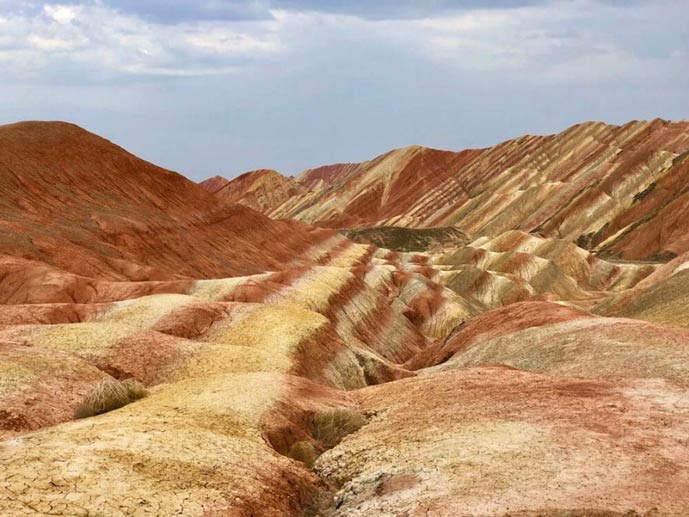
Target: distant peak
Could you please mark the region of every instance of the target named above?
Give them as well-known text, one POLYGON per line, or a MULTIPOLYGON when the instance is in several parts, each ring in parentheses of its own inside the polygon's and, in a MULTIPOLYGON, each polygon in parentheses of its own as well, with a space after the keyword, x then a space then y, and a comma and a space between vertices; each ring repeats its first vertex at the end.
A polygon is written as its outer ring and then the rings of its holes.
POLYGON ((207 191, 211 193, 215 193, 230 182, 222 176, 217 175, 204 180, 198 184, 207 191))
POLYGON ((380 156, 414 156, 422 153, 439 154, 446 153, 450 154, 455 154, 457 151, 442 149, 415 144, 394 149, 380 156))
POLYGON ((284 179, 288 177, 273 169, 256 169, 244 173, 237 177, 237 179, 242 178, 250 178, 271 177, 284 179))
POLYGON ((75 129, 83 131, 87 131, 85 129, 73 123, 64 121, 50 121, 33 120, 29 121, 22 121, 1 125, 2 128, 51 128, 55 129, 64 128, 75 129))
POLYGON ((200 183, 215 182, 228 181, 223 177, 219 175, 215 175, 215 176, 210 177, 200 183))

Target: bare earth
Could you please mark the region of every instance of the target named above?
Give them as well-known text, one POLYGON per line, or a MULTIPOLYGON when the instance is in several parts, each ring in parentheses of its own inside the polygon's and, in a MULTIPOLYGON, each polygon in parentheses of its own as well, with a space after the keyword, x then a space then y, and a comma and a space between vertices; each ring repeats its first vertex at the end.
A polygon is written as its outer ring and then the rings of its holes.
POLYGON ((271 170, 252 171, 230 182, 213 177, 201 186, 137 158, 109 142, 70 124, 32 122, 0 127, 0 515, 369 516, 689 516, 689 244, 686 238, 685 195, 676 185, 686 172, 689 125, 658 120, 615 126, 588 122, 551 137, 524 137, 487 149, 455 153, 416 147, 394 151, 366 163, 325 166, 288 179, 271 170), (148 397, 101 415, 77 419, 74 411, 100 382, 135 378, 149 389, 148 397), (334 229, 365 226, 353 242, 334 229))

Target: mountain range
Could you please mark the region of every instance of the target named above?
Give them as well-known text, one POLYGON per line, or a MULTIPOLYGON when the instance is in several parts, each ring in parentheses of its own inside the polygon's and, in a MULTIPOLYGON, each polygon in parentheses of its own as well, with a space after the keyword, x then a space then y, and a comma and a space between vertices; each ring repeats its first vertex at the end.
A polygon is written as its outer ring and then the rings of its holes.
POLYGON ((686 210, 688 195, 686 180, 689 173, 689 122, 636 121, 620 126, 594 122, 576 125, 556 135, 520 137, 489 148, 450 152, 415 146, 394 150, 366 162, 331 165, 305 171, 294 178, 281 176, 274 171, 259 170, 246 173, 231 181, 213 178, 201 184, 220 198, 250 206, 274 218, 291 218, 330 228, 397 226, 412 228, 454 226, 475 238, 484 236, 495 237, 508 230, 518 230, 548 238, 560 238, 575 242, 590 250, 632 260, 673 257, 689 250, 686 210))

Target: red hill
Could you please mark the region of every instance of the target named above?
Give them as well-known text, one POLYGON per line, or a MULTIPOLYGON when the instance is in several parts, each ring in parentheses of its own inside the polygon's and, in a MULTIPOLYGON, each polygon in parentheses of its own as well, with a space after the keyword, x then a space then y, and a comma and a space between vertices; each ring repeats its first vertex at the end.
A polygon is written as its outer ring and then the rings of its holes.
POLYGON ((71 124, 56 122, 26 122, 0 126, 0 193, 2 248, 3 254, 41 262, 76 274, 115 279, 148 279, 227 276, 277 268, 325 236, 297 222, 275 222, 245 207, 225 203, 177 173, 163 169, 136 157, 110 142, 71 124), (274 241, 275 245, 266 250, 265 241, 274 241))

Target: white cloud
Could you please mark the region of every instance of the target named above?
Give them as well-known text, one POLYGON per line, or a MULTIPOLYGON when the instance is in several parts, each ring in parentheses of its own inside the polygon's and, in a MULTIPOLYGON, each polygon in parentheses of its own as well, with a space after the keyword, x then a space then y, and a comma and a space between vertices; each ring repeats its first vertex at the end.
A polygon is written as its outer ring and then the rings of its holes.
POLYGON ((438 31, 456 33, 465 32, 476 32, 494 29, 501 29, 518 24, 517 16, 515 14, 519 11, 511 10, 479 10, 475 11, 441 17, 429 18, 421 20, 418 25, 423 28, 438 31))
POLYGON ((45 51, 49 52, 56 51, 63 51, 73 49, 75 46, 74 42, 64 39, 43 37, 35 34, 28 35, 27 41, 30 46, 40 51, 45 51))
MULTIPOLYGON (((658 28, 668 24, 667 13, 677 11, 679 3, 675 0, 639 3, 633 7, 599 3, 595 0, 574 0, 511 8, 462 10, 421 19, 380 22, 370 22, 381 37, 402 45, 444 65, 471 72, 487 71, 512 74, 512 79, 558 82, 585 83, 621 80, 645 80, 649 71, 662 74, 683 66, 671 39, 666 42, 672 30, 681 33, 681 27, 668 27, 665 32, 658 28), (652 41, 658 55, 644 55, 644 41, 652 41)), ((686 40, 684 50, 689 47, 686 40)))
POLYGON ((250 34, 240 34, 229 32, 220 28, 214 28, 202 33, 192 30, 187 32, 183 37, 183 41, 194 48, 219 54, 231 55, 238 53, 259 53, 264 52, 269 53, 281 51, 282 47, 280 43, 276 38, 266 37, 257 37, 250 34))
POLYGON ((81 5, 53 3, 18 11, 2 9, 4 3, 0 0, 0 59, 8 74, 40 74, 45 67, 72 69, 76 67, 112 74, 195 76, 235 73, 262 61, 295 63, 306 49, 313 57, 323 47, 355 45, 363 41, 411 59, 429 60, 461 71, 506 73, 524 80, 581 83, 627 79, 644 78, 644 67, 658 73, 682 66, 680 60, 686 55, 687 43, 680 48, 668 48, 663 42, 677 27, 659 28, 674 23, 666 13, 677 11, 678 0, 636 3, 633 9, 589 0, 560 1, 513 8, 444 10, 439 14, 413 19, 375 19, 316 11, 272 10, 268 19, 248 21, 218 20, 189 20, 171 24, 152 21, 108 7, 103 1, 84 1, 81 5), (638 43, 652 39, 653 56, 638 43))
POLYGON ((109 74, 122 74, 176 76, 214 75, 235 72, 239 65, 262 59, 283 51, 284 47, 269 22, 206 21, 179 23, 175 25, 157 24, 107 7, 99 3, 89 3, 81 5, 48 4, 32 15, 8 12, 0 15, 0 59, 9 75, 25 76, 31 74, 40 75, 47 66, 55 71, 80 67, 109 74))
POLYGON ((81 10, 81 6, 59 5, 46 4, 43 8, 44 13, 50 18, 60 24, 68 24, 75 20, 81 10))

